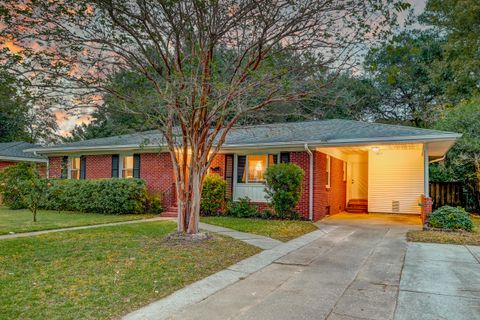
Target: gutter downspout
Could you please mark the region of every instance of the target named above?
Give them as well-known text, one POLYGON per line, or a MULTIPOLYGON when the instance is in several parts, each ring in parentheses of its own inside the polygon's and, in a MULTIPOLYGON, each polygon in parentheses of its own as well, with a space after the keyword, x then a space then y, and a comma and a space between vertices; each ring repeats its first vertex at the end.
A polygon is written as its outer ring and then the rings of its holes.
POLYGON ((309 148, 307 143, 305 143, 304 147, 306 152, 309 154, 309 205, 308 209, 309 213, 309 220, 312 221, 313 219, 313 154, 311 150, 309 148))

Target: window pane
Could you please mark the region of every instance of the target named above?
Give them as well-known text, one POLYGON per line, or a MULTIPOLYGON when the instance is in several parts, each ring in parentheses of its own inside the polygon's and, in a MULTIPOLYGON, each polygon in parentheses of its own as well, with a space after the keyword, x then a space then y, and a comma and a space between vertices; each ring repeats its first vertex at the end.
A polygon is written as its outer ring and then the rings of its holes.
POLYGON ((76 169, 75 170, 71 170, 71 179, 76 179, 76 180, 80 179, 80 170, 76 169))
POLYGON ((252 155, 248 156, 248 182, 253 182, 251 183, 259 182, 263 182, 265 181, 264 176, 266 170, 267 164, 267 155, 252 155))
POLYGON ((244 183, 246 182, 245 169, 246 160, 246 156, 238 156, 237 159, 237 183, 244 183))
POLYGON ((76 158, 71 158, 71 169, 74 170, 79 170, 80 168, 80 158, 78 157, 74 157, 76 158))
POLYGON ((277 164, 277 154, 269 154, 268 163, 269 166, 276 164, 277 164))
POLYGON ((127 156, 123 158, 123 169, 133 169, 133 156, 127 156))
POLYGON ((133 178, 133 169, 123 169, 122 172, 122 177, 125 178, 133 178))

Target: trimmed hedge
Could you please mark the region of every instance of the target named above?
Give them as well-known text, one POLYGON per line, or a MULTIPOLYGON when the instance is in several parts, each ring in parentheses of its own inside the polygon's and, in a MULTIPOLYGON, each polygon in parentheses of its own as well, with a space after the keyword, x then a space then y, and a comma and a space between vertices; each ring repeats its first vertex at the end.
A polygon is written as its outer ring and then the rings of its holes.
POLYGON ((473 223, 469 215, 463 208, 459 207, 455 208, 450 206, 444 206, 439 208, 432 213, 428 215, 428 219, 427 221, 430 226, 434 228, 444 229, 451 230, 458 230, 473 231, 473 223))
POLYGON ((140 179, 124 179, 113 178, 109 179, 87 180, 50 180, 47 196, 47 200, 43 209, 55 210, 78 211, 82 212, 95 213, 124 214, 133 214, 144 213, 151 204, 148 197, 146 185, 144 181, 140 179))
POLYGON ((21 186, 24 181, 31 181, 35 179, 41 179, 36 168, 36 165, 31 163, 22 162, 12 166, 10 166, 4 169, 0 174, 0 192, 2 195, 2 204, 3 204, 12 209, 23 209, 28 207, 22 196, 22 190, 21 186))

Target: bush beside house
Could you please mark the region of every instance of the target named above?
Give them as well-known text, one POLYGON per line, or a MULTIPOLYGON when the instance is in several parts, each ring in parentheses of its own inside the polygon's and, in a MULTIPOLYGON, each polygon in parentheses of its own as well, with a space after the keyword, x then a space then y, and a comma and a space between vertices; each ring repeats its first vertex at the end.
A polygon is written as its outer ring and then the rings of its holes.
POLYGON ((201 202, 200 206, 201 214, 206 216, 217 215, 224 211, 225 207, 226 188, 227 186, 226 181, 222 177, 217 174, 210 174, 205 177, 203 184, 201 202))
POLYGON ((3 196, 3 203, 11 209, 31 208, 34 201, 34 207, 50 210, 76 211, 90 213, 121 214, 161 213, 163 209, 160 195, 148 195, 145 182, 140 179, 120 179, 116 178, 89 180, 75 180, 41 179, 33 165, 21 163, 14 166, 9 167, 0 174, 0 191, 3 196), (42 192, 38 192, 40 186, 44 186, 45 197, 39 199, 42 192))
POLYGON ((451 230, 458 230, 473 231, 473 223, 469 214, 464 209, 459 207, 455 208, 450 206, 444 206, 431 213, 428 217, 427 222, 428 226, 438 229, 451 230))
POLYGON ((265 191, 273 209, 278 217, 283 218, 297 218, 300 216, 294 210, 300 199, 302 190, 302 183, 304 175, 304 171, 300 167, 295 164, 289 163, 281 163, 268 168, 265 175, 266 183, 265 191))

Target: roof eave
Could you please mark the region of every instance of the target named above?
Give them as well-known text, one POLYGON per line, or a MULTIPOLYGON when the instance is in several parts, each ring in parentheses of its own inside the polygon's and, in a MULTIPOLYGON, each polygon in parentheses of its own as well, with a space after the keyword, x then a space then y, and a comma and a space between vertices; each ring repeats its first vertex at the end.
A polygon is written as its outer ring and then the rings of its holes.
POLYGON ((15 162, 32 162, 47 163, 48 161, 48 159, 33 158, 23 157, 4 156, 1 156, 0 154, 0 160, 10 161, 15 162))
MULTIPOLYGON (((417 136, 403 136, 376 138, 335 139, 326 141, 300 141, 284 142, 266 143, 244 144, 224 144, 221 150, 250 149, 275 148, 283 147, 294 148, 303 148, 307 144, 312 147, 319 147, 357 145, 363 145, 383 143, 421 143, 435 141, 454 141, 463 136, 461 134, 454 133, 450 134, 417 136)), ((111 152, 139 150, 146 151, 160 151, 167 148, 165 145, 150 145, 144 146, 132 144, 128 145, 113 145, 97 146, 75 147, 39 148, 26 149, 25 152, 33 152, 46 155, 51 154, 58 154, 63 152, 72 153, 99 151, 111 152)))

